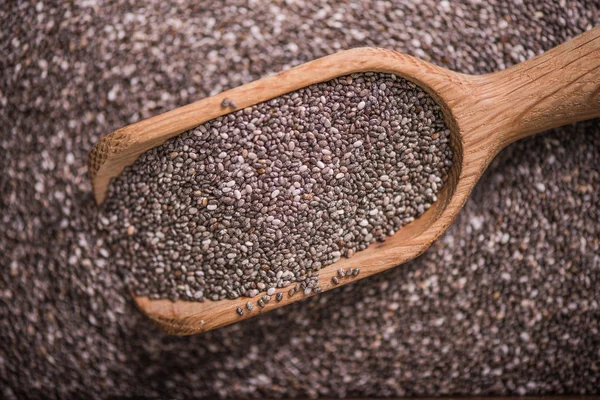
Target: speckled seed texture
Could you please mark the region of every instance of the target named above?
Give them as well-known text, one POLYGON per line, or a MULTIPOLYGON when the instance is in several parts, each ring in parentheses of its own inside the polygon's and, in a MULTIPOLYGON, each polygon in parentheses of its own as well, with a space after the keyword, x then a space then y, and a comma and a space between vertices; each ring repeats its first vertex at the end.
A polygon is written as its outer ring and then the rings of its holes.
POLYGON ((262 1, 177 1, 138 0, 0 1, 0 398, 176 398, 305 398, 433 396, 441 395, 600 394, 600 163, 600 122, 595 120, 568 126, 512 144, 494 160, 450 230, 420 258, 400 267, 219 330, 192 337, 169 337, 156 330, 133 304, 125 279, 131 264, 115 255, 118 250, 98 226, 98 210, 93 200, 86 167, 87 155, 99 138, 122 126, 339 50, 362 46, 376 46, 402 51, 462 73, 489 73, 526 60, 600 23, 600 6, 596 0, 466 1, 262 1))
POLYGON ((288 286, 295 282, 318 283, 316 276, 321 268, 364 249, 377 240, 382 241, 429 208, 443 184, 452 158, 449 136, 440 107, 418 87, 394 75, 368 73, 342 77, 311 86, 208 122, 146 153, 111 184, 100 222, 107 226, 111 240, 120 251, 115 255, 127 263, 132 272, 132 286, 137 294, 152 297, 201 301, 255 296, 260 292, 288 286))

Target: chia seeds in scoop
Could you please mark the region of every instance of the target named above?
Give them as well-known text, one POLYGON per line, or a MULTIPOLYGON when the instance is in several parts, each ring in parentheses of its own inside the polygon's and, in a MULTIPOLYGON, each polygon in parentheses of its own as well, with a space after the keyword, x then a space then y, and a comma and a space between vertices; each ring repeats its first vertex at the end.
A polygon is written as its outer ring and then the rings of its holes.
POLYGON ((308 87, 205 123, 145 153, 112 183, 103 212, 111 234, 131 270, 131 283, 136 294, 159 298, 195 300, 248 297, 304 281, 304 292, 318 291, 318 270, 345 257, 350 257, 377 241, 381 241, 418 217, 430 207, 444 182, 452 159, 448 130, 439 107, 426 93, 412 83, 393 75, 378 73, 366 73, 342 77, 308 87))

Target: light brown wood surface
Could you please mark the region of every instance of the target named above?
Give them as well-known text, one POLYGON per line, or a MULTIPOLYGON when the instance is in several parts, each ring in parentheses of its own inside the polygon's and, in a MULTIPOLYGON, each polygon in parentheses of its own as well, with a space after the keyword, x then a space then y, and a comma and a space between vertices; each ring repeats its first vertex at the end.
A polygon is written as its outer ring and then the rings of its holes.
MULTIPOLYGON (((600 27, 596 27, 564 44, 528 61, 500 72, 479 76, 459 74, 397 52, 373 48, 353 49, 319 59, 267 78, 248 84, 117 130, 100 141, 89 155, 89 169, 94 195, 98 204, 104 200, 110 179, 120 174, 125 166, 132 164, 140 154, 181 133, 234 110, 221 107, 222 100, 228 98, 235 102, 239 110, 309 85, 353 73, 369 71, 394 73, 418 84, 436 99, 443 109, 446 122, 450 128, 454 159, 448 180, 438 195, 438 201, 418 219, 406 226, 382 243, 377 243, 347 259, 343 259, 319 271, 319 284, 326 291, 399 265, 420 255, 447 229, 463 206, 476 183, 495 155, 509 143, 535 133, 566 124, 600 116, 600 27), (360 268, 360 275, 353 279, 342 279, 340 285, 333 285, 331 281, 338 268, 360 268)), ((249 318, 308 297, 300 292, 289 298, 287 288, 276 290, 285 294, 281 302, 272 300, 262 309, 255 304, 258 298, 199 302, 160 300, 151 300, 146 297, 135 297, 138 307, 166 332, 181 335, 200 333, 249 318), (256 305, 251 313, 244 306, 249 299, 256 305), (245 308, 243 318, 234 312, 237 307, 245 308)))

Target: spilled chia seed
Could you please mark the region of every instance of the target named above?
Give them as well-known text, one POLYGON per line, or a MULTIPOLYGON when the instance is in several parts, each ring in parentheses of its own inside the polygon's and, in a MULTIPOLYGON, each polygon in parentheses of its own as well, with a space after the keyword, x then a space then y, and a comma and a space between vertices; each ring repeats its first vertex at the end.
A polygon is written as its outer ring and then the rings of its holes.
POLYGON ((121 258, 131 267, 130 282, 137 294, 151 297, 202 301, 254 296, 296 283, 295 290, 319 292, 317 274, 320 269, 386 238, 430 208, 444 182, 452 160, 449 133, 438 105, 416 85, 394 75, 379 73, 363 73, 338 78, 308 87, 205 123, 145 153, 112 182, 100 222, 109 231, 121 258))

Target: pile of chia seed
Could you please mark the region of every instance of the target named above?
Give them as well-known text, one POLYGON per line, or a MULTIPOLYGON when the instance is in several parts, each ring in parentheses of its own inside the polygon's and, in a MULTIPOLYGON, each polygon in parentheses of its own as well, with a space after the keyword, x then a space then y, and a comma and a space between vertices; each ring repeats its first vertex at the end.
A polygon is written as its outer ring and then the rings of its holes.
POLYGON ((133 275, 133 286, 137 294, 200 301, 254 296, 269 289, 289 286, 294 282, 303 282, 310 291, 318 281, 313 279, 321 268, 364 249, 370 244, 392 234, 427 210, 435 200, 451 165, 452 153, 441 110, 428 95, 412 83, 390 74, 366 73, 342 77, 308 87, 205 123, 147 152, 111 184, 100 222, 106 225, 112 239, 121 249, 116 256, 128 263, 133 275))
POLYGON ((120 127, 339 50, 362 46, 375 46, 402 51, 459 72, 481 74, 503 69, 541 53, 600 23, 600 6, 597 0, 379 1, 372 0, 280 2, 229 0, 223 5, 208 0, 168 2, 155 0, 0 1, 0 355, 0 398, 39 398, 176 398, 332 398, 600 394, 600 306, 598 298, 600 283, 600 121, 595 120, 564 127, 510 145, 491 164, 450 229, 427 252, 411 263, 227 327, 192 337, 169 337, 158 331, 136 307, 124 278, 132 264, 115 256, 118 249, 97 226, 98 209, 94 203, 86 168, 87 154, 99 138, 120 127))

